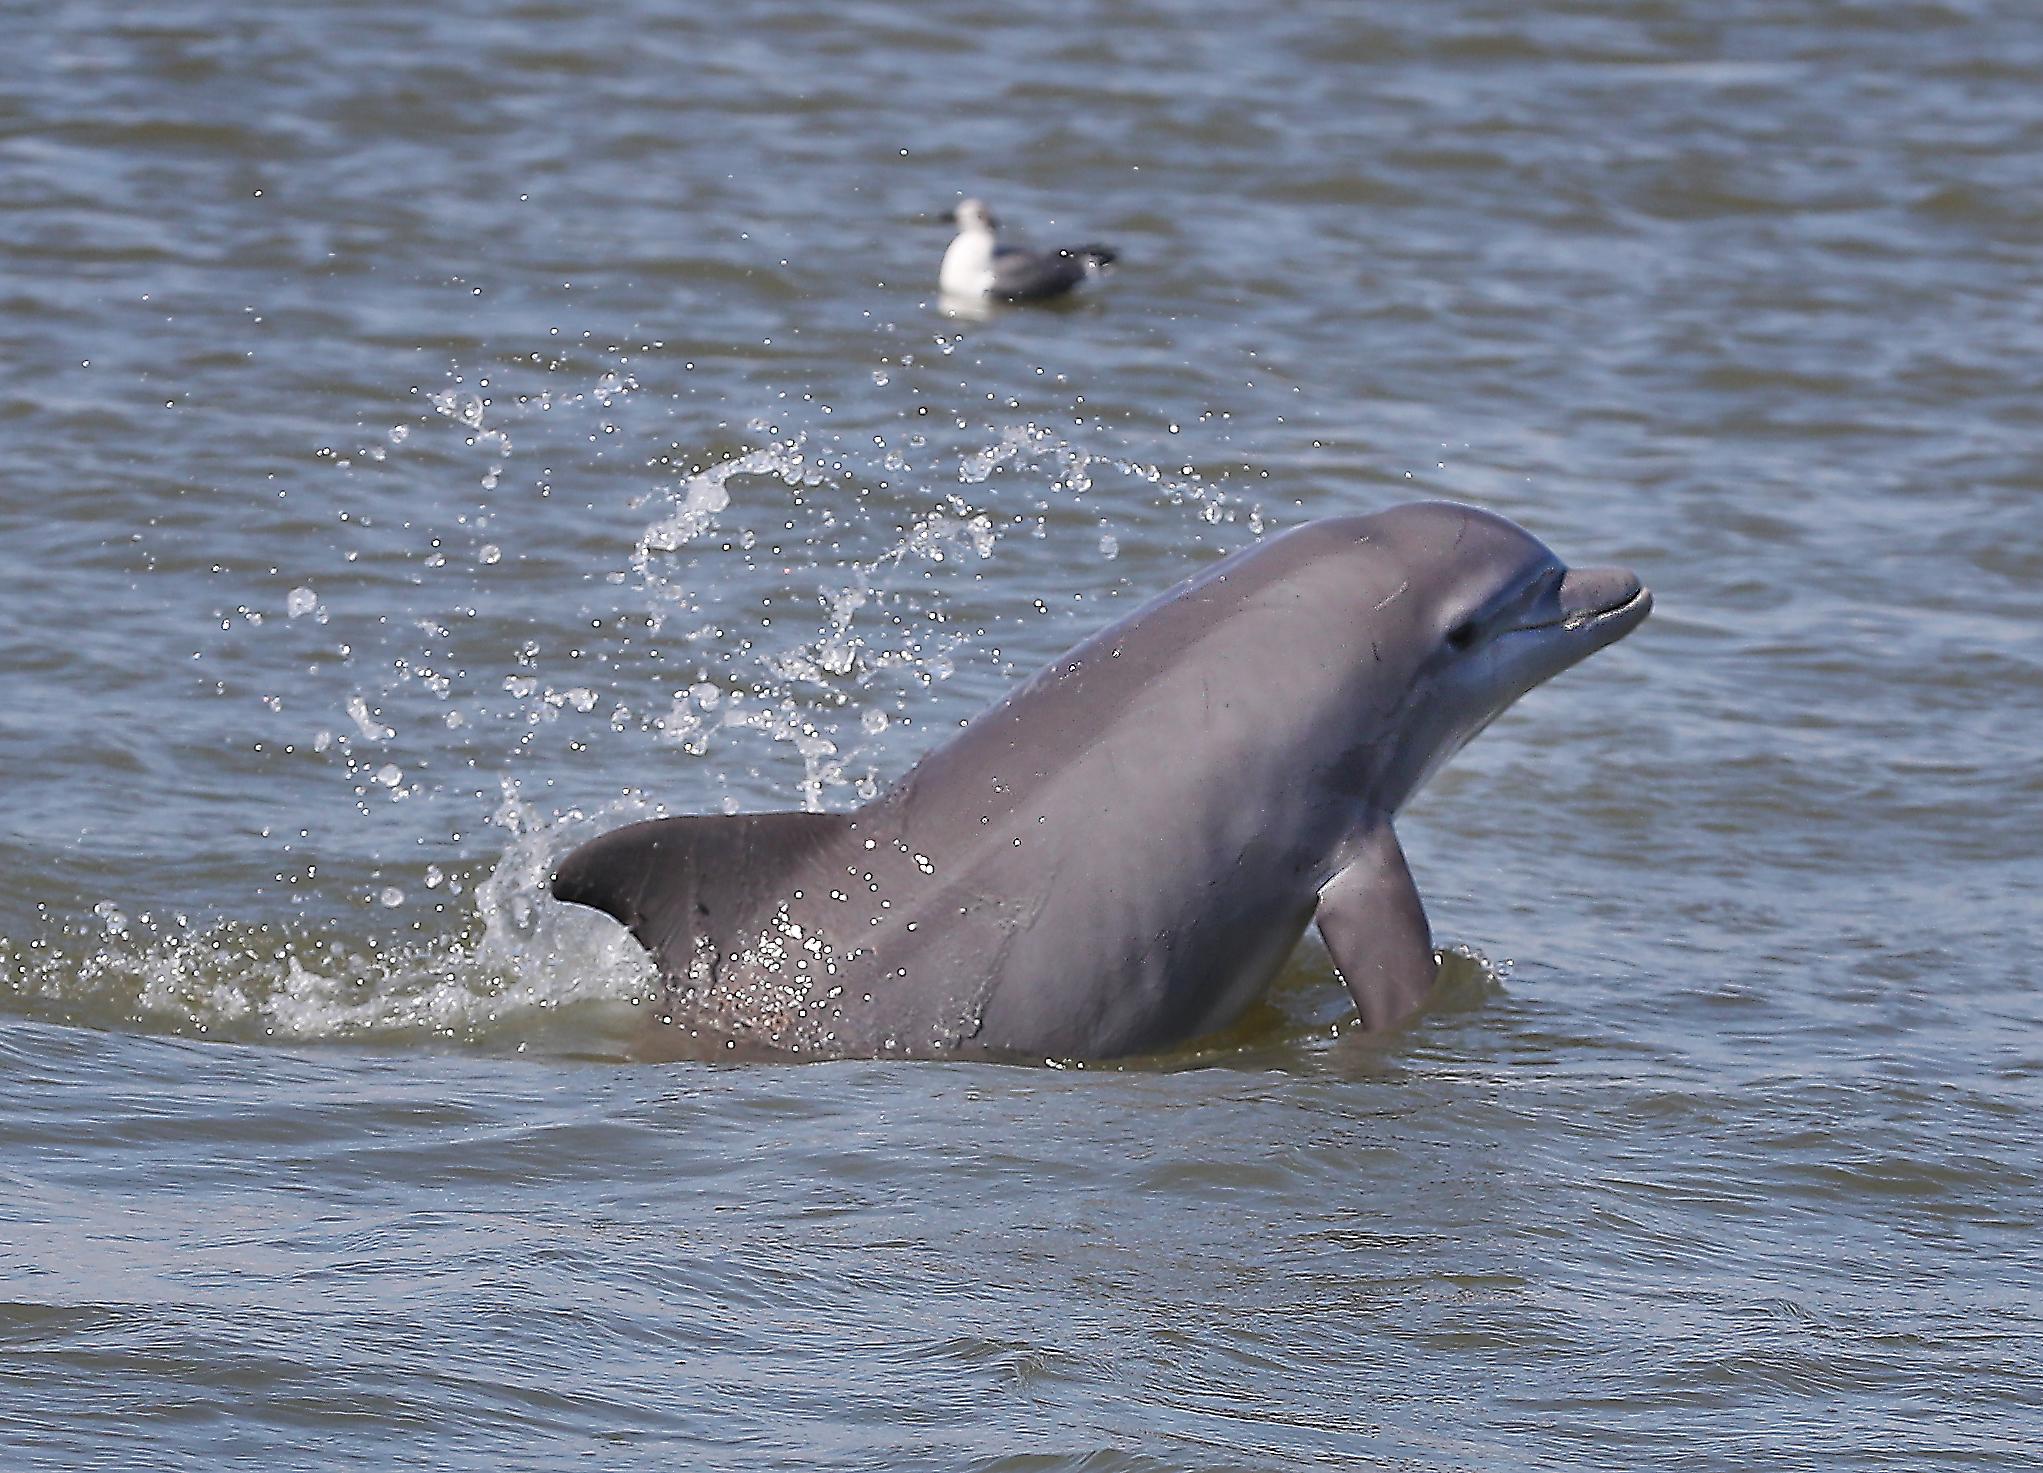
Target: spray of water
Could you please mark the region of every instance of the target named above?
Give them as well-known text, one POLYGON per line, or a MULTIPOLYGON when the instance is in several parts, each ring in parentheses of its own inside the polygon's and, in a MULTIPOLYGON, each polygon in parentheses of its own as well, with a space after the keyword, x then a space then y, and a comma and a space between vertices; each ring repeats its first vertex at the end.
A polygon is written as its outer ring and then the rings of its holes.
POLYGON ((657 812, 854 805, 1034 663, 1155 590, 1157 570, 1124 582, 1123 549, 1208 528, 1216 545, 1257 535, 1261 513, 1191 473, 1171 473, 1030 419, 976 425, 926 415, 898 363, 900 402, 876 427, 844 428, 813 404, 800 425, 759 417, 691 452, 672 441, 675 408, 647 399, 640 371, 620 360, 564 392, 567 356, 533 354, 479 377, 455 368, 404 417, 321 453, 341 503, 331 541, 281 568, 274 619, 229 619, 216 658, 287 652, 305 676, 263 694, 253 746, 288 767, 294 822, 266 828, 253 917, 167 915, 116 897, 0 954, 13 989, 32 1011, 64 1021, 262 1042, 439 1045, 613 1057, 625 1053, 652 976, 636 946, 607 919, 550 901, 545 882, 553 861, 582 837, 657 812), (596 495, 562 508, 560 463, 572 452, 596 495), (660 802, 629 785, 657 777, 660 802))

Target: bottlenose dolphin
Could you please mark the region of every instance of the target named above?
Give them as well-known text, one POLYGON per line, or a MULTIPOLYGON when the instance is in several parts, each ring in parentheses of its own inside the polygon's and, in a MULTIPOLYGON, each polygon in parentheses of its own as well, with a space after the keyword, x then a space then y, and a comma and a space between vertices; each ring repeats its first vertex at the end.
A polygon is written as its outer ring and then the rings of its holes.
POLYGON ((1437 973, 1428 923, 1391 820, 1436 769, 1521 694, 1631 631, 1649 614, 1652 596, 1626 569, 1567 570, 1543 544, 1502 516, 1457 504, 1422 503, 1310 522, 1223 559, 1073 648, 915 764, 888 793, 851 812, 676 817, 636 823, 580 845, 557 866, 552 893, 620 919, 656 959, 665 982, 647 1052, 665 1056, 897 1056, 1099 1059, 1161 1049, 1229 1025, 1267 986, 1312 922, 1370 1030, 1392 1027, 1421 1007, 1437 973))

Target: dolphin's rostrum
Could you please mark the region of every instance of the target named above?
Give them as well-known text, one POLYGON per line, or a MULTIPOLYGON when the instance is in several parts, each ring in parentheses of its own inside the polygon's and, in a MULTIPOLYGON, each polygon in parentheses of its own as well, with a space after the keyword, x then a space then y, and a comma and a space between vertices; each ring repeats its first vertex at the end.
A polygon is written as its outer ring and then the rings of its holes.
POLYGON ((1648 615, 1652 597, 1628 570, 1567 570, 1543 544, 1503 517, 1458 504, 1423 503, 1311 522, 1223 559, 1072 649, 918 762, 889 792, 853 812, 677 817, 634 824, 581 845, 558 866, 553 893, 620 919, 656 959, 665 982, 647 1052, 667 1056, 1112 1058, 1170 1046, 1229 1025, 1265 990, 1308 924, 1315 922, 1367 1028, 1390 1028, 1422 1006, 1437 971, 1428 923, 1391 823, 1395 813, 1446 759, 1524 692, 1626 634, 1648 615))

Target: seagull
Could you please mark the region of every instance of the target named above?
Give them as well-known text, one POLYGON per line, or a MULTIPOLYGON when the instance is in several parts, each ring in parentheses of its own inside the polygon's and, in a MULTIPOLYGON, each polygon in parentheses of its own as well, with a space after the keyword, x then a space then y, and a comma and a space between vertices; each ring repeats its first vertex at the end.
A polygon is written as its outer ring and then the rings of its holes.
POLYGON ((984 202, 970 198, 961 201, 946 216, 956 224, 959 232, 946 251, 939 273, 940 292, 955 299, 1031 302, 1061 297, 1117 259, 1117 251, 1097 244, 1038 251, 996 242, 998 223, 984 202))

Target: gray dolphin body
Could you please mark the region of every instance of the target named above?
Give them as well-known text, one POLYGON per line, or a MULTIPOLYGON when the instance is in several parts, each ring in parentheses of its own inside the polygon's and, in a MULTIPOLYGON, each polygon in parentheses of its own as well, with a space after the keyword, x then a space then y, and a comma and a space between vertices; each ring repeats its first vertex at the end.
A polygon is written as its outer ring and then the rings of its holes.
POLYGON ((1431 773, 1521 694, 1637 627, 1652 597, 1625 569, 1567 570, 1544 545, 1506 519, 1468 506, 1424 503, 1312 522, 1225 558, 1067 652, 914 766, 888 793, 852 812, 683 817, 637 823, 581 845, 558 866, 553 894, 616 916, 656 958, 666 983, 647 1051, 666 1056, 1109 1058, 1164 1048, 1230 1024, 1266 989, 1309 923, 1315 922, 1367 1028, 1391 1027, 1421 1007, 1437 971, 1425 914, 1391 822, 1431 773))

